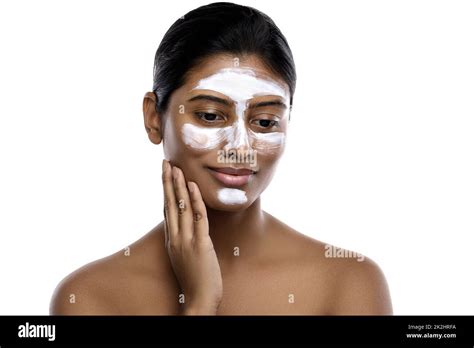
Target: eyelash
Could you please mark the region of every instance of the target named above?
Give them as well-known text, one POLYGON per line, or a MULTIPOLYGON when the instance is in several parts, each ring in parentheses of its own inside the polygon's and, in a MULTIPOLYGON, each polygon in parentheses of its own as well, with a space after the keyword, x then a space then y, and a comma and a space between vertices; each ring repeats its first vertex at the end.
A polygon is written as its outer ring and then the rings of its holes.
POLYGON ((270 125, 266 127, 264 126, 258 125, 261 127, 265 129, 271 129, 273 127, 278 127, 279 123, 279 122, 275 120, 265 119, 256 119, 258 120, 254 120, 258 122, 263 121, 267 121, 271 124, 270 125))
POLYGON ((195 115, 201 120, 206 123, 211 124, 216 123, 217 116, 222 118, 222 116, 221 116, 216 113, 200 112, 196 112, 195 115), (211 121, 204 119, 205 115, 206 117, 207 115, 211 115, 216 116, 216 119, 211 121))
MULTIPOLYGON (((202 121, 208 124, 213 124, 217 122, 217 118, 219 117, 223 117, 217 114, 218 113, 200 112, 195 112, 195 115, 202 121), (209 115, 211 115, 217 117, 213 120, 206 120, 205 117, 209 115)), ((251 121, 253 122, 257 121, 258 122, 265 121, 269 122, 269 125, 265 127, 259 124, 257 125, 260 127, 267 130, 279 126, 279 121, 275 120, 267 119, 259 119, 251 121)))

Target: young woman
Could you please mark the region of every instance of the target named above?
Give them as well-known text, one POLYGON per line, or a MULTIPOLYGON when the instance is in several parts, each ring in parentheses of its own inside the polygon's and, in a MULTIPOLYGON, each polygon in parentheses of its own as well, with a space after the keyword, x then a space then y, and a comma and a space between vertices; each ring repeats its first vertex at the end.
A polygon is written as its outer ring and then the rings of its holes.
POLYGON ((392 314, 388 288, 380 268, 368 258, 328 257, 328 246, 294 230, 261 209, 260 196, 270 182, 283 153, 296 80, 296 73, 291 51, 285 38, 270 18, 255 9, 230 3, 214 3, 193 10, 175 22, 164 36, 155 56, 153 92, 146 93, 143 103, 144 123, 150 142, 163 145, 164 155, 162 181, 164 195, 164 220, 128 248, 81 267, 61 281, 54 292, 50 308, 50 314, 95 314, 108 315, 153 314, 160 315, 197 314, 214 315, 259 314, 325 315, 352 314, 392 314))

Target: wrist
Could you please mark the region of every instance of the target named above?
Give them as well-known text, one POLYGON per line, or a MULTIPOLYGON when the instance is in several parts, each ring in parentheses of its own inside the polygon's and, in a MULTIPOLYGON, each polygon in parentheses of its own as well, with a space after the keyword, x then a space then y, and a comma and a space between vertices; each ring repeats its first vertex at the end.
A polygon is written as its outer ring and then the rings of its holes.
POLYGON ((217 313, 217 308, 216 306, 194 303, 196 304, 189 304, 185 306, 182 312, 182 315, 216 315, 217 313))

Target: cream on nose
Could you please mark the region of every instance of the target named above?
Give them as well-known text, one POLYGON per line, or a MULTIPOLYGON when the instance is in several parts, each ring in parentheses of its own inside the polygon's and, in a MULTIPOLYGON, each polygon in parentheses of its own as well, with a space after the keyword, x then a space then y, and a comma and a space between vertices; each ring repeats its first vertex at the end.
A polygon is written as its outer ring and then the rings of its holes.
POLYGON ((233 125, 230 130, 229 134, 227 138, 228 140, 225 146, 224 145, 224 150, 228 151, 229 150, 249 150, 251 146, 248 131, 245 126, 245 122, 242 117, 238 117, 238 118, 233 125))

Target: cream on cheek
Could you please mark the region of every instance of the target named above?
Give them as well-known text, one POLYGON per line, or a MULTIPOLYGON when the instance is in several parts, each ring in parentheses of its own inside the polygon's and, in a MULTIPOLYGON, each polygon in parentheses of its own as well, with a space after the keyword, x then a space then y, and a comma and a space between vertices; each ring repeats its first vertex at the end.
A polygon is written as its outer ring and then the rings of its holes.
POLYGON ((284 145, 285 141, 285 134, 282 132, 260 133, 256 133, 251 130, 251 136, 255 139, 253 142, 253 148, 257 150, 259 154, 260 153, 267 154, 272 154, 280 150, 280 148, 284 145))
POLYGON ((243 144, 251 143, 253 148, 261 152, 270 153, 280 148, 285 142, 285 134, 282 132, 258 133, 250 130, 247 137, 244 121, 240 119, 233 124, 235 125, 222 128, 207 128, 199 127, 189 123, 184 123, 181 129, 183 142, 187 145, 195 149, 202 150, 209 150, 217 147, 225 141, 228 143, 224 147, 228 149, 237 148, 243 144))
POLYGON ((212 149, 217 147, 224 141, 229 137, 231 127, 219 128, 207 128, 199 127, 189 123, 184 123, 181 130, 183 141, 185 144, 195 149, 201 150, 205 150, 212 149))

